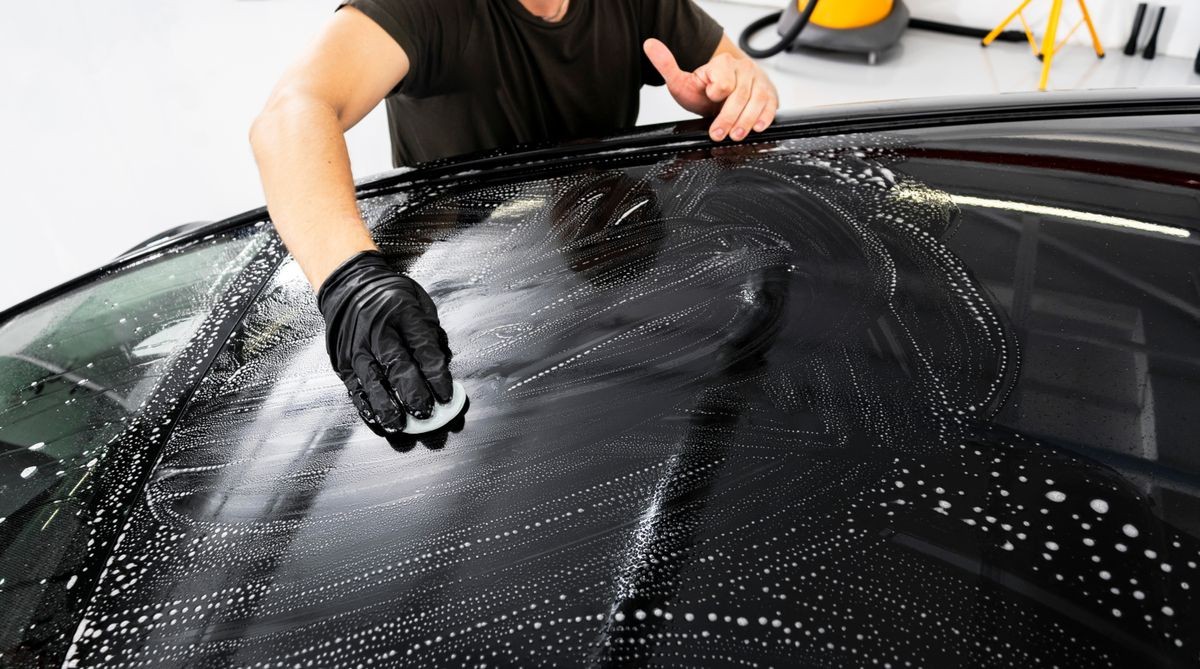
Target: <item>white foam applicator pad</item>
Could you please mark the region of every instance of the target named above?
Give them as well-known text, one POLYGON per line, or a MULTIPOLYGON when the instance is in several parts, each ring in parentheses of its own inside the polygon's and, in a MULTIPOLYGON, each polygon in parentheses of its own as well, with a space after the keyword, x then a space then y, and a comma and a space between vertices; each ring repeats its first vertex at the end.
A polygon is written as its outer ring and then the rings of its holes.
POLYGON ((457 417, 464 407, 467 400, 467 396, 464 386, 456 379, 453 383, 453 393, 451 399, 445 403, 439 403, 435 401, 430 417, 426 419, 418 419, 408 414, 406 425, 402 432, 409 435, 423 434, 439 429, 457 417))

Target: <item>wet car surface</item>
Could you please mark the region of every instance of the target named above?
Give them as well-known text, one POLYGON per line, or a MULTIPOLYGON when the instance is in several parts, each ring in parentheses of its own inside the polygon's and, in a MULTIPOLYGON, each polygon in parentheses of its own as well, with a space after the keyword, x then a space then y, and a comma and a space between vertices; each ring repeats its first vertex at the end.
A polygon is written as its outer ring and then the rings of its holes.
POLYGON ((441 164, 362 183, 361 208, 382 249, 435 299, 472 406, 452 430, 424 440, 383 442, 359 422, 328 362, 313 294, 258 212, 126 260, 33 305, 8 312, 0 329, 4 520, 0 525, 0 600, 10 612, 0 629, 5 664, 248 666, 1129 666, 1190 666, 1200 661, 1194 598, 1200 548, 1197 429, 1200 347, 1200 100, 1084 97, 1016 98, 1006 106, 881 106, 847 117, 834 112, 782 124, 752 144, 713 146, 691 127, 441 164))

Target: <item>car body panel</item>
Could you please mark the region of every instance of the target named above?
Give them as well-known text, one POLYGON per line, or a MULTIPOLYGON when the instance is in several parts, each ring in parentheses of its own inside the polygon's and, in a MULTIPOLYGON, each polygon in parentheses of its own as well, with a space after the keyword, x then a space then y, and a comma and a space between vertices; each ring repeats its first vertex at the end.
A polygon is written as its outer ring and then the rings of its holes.
POLYGON ((833 110, 783 124, 753 144, 713 146, 692 129, 656 129, 601 143, 472 157, 360 183, 361 208, 383 251, 431 292, 456 353, 451 369, 472 398, 463 422, 435 438, 384 443, 359 422, 327 360, 315 303, 299 269, 272 244, 236 291, 240 306, 178 357, 186 396, 140 412, 150 420, 171 406, 172 425, 152 438, 124 434, 124 447, 155 454, 137 494, 121 500, 119 533, 93 557, 104 564, 74 612, 53 623, 70 634, 23 646, 29 657, 64 654, 71 666, 130 666, 146 662, 200 666, 868 665, 1185 666, 1200 660, 1193 589, 1200 550, 1195 425, 1200 389, 1197 191, 1200 107, 1194 99, 1079 96, 1054 104, 877 107, 849 120, 833 110))

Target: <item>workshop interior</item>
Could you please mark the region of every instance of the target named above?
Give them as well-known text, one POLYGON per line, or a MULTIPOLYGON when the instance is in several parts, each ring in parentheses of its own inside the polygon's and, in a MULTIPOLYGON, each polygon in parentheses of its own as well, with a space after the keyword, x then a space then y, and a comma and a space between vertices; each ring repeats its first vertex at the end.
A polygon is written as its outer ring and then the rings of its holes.
POLYGON ((1200 667, 1200 3, 1185 0, 289 0, 49 2, 13 4, 0 19, 2 195, 0 213, 0 667, 1200 667))

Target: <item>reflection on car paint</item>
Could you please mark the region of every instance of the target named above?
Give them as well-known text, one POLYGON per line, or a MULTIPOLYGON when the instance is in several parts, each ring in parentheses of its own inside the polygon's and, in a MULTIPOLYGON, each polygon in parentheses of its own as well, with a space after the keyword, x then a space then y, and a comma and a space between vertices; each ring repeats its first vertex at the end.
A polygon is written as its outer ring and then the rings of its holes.
POLYGON ((312 294, 294 263, 285 263, 256 301, 199 386, 171 435, 142 500, 134 507, 70 650, 72 666, 134 666, 146 663, 212 666, 870 665, 888 667, 966 665, 1124 666, 1136 660, 1165 665, 1195 663, 1198 626, 1191 592, 1200 553, 1196 538, 1161 518, 1151 498, 1106 464, 1024 435, 998 419, 1024 372, 1017 326, 952 247, 963 213, 910 175, 889 150, 829 140, 584 167, 502 183, 480 177, 403 191, 362 202, 380 245, 433 295, 455 351, 452 370, 473 399, 464 422, 436 439, 383 443, 360 424, 327 362, 312 294))

